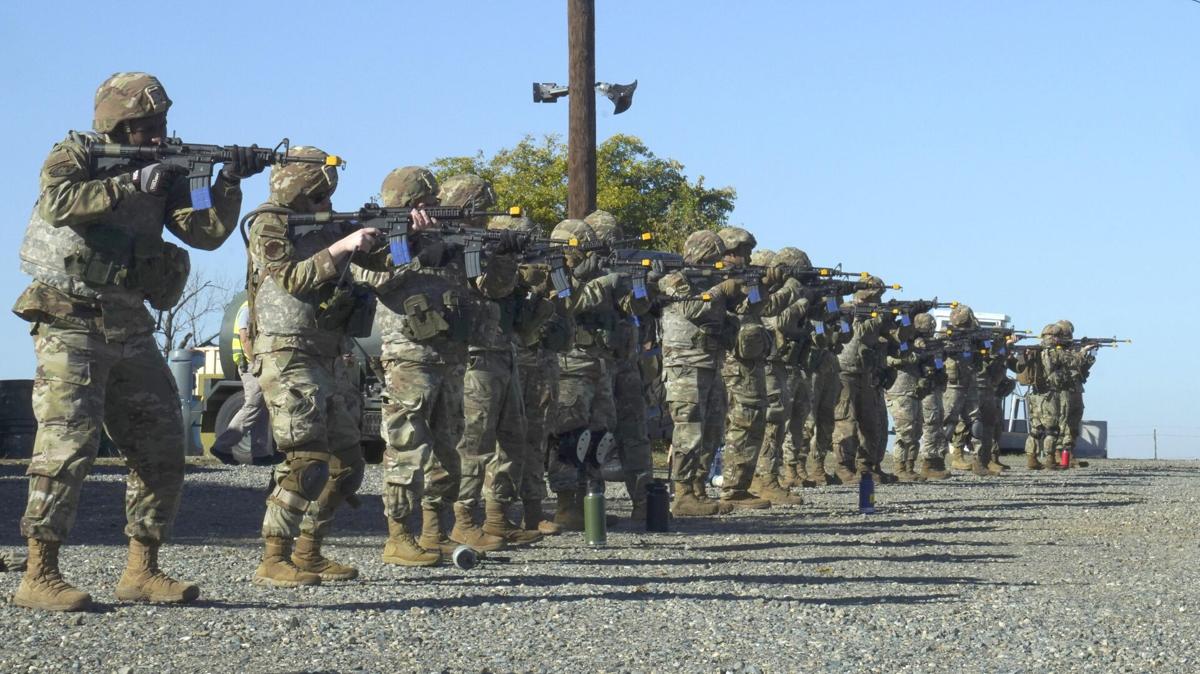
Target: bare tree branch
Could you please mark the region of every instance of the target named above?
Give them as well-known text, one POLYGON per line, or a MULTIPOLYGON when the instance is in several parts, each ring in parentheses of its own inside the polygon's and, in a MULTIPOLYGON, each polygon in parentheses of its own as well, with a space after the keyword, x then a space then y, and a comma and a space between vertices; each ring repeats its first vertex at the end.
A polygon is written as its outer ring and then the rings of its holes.
POLYGON ((177 348, 184 348, 206 338, 219 330, 219 323, 225 307, 235 292, 233 280, 219 277, 203 269, 193 269, 178 304, 170 309, 156 312, 156 336, 165 356, 169 358, 170 350, 177 348), (190 344, 181 343, 185 338, 190 344))

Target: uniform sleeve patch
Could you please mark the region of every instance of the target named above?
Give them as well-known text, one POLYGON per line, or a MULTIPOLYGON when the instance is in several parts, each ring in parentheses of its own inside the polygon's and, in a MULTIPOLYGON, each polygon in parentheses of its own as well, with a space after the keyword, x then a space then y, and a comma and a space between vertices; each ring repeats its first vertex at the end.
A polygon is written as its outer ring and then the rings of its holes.
POLYGON ((268 261, 275 262, 285 259, 287 255, 287 244, 281 240, 275 239, 267 240, 263 245, 263 251, 264 255, 268 261))

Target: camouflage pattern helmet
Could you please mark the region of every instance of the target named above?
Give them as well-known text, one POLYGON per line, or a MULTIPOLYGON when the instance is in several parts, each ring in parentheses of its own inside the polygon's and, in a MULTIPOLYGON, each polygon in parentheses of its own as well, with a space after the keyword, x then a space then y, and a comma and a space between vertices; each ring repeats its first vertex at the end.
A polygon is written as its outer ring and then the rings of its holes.
POLYGON ((527 216, 503 216, 494 216, 489 219, 486 227, 490 230, 511 230, 527 236, 540 236, 540 228, 527 216))
POLYGON ((1044 339, 1049 338, 1056 339, 1060 337, 1063 329, 1059 323, 1050 323, 1043 327, 1039 336, 1044 339))
MULTIPOLYGON (((320 164, 296 162, 273 166, 269 178, 270 199, 279 204, 304 210, 309 206, 333 194, 338 184, 338 176, 336 167, 320 164)), ((328 156, 323 150, 309 146, 291 146, 289 156, 324 158, 328 156)))
POLYGON ((1059 328, 1059 333, 1061 337, 1068 339, 1073 338, 1074 326, 1071 321, 1064 319, 1056 322, 1056 324, 1059 328))
POLYGON ((932 315, 928 313, 920 313, 913 317, 913 324, 917 331, 925 335, 933 335, 936 328, 936 321, 932 315))
POLYGON ((484 210, 492 208, 497 202, 496 196, 491 185, 480 176, 469 174, 460 174, 448 178, 442 183, 438 195, 440 203, 447 206, 462 207, 470 206, 475 208, 484 210))
POLYGON ((96 132, 108 134, 114 131, 121 122, 166 113, 172 103, 160 81, 154 76, 140 72, 120 72, 112 75, 99 86, 95 94, 93 128, 96 132))
POLYGON ((881 301, 885 290, 885 285, 880 277, 872 276, 868 276, 861 281, 870 287, 855 291, 854 298, 855 302, 868 303, 877 302, 881 301))
POLYGON ((950 326, 954 328, 975 328, 980 326, 972 309, 968 305, 962 304, 958 304, 950 311, 949 322, 950 326))
POLYGON ((750 258, 750 263, 757 266, 768 267, 778 264, 778 257, 776 253, 768 249, 760 249, 753 252, 750 258))
POLYGON ((427 205, 432 205, 439 193, 439 186, 434 174, 424 167, 416 166, 408 166, 392 170, 385 178, 380 189, 380 201, 384 207, 410 207, 423 202, 427 205))
POLYGON ((614 215, 606 211, 600 210, 596 210, 584 218, 584 222, 589 225, 599 240, 605 243, 611 243, 619 239, 623 238, 623 231, 621 226, 614 215))
POLYGON ((748 231, 742 228, 736 227, 726 227, 721 229, 717 232, 727 251, 732 252, 742 249, 748 254, 757 244, 755 237, 748 231))
POLYGON ((710 230, 699 230, 689 235, 683 245, 683 254, 685 261, 689 264, 697 264, 702 265, 717 263, 726 254, 727 250, 721 238, 717 233, 710 230))
POLYGON ((594 231, 584 220, 574 219, 565 219, 555 226, 551 233, 551 238, 565 241, 572 240, 576 240, 582 245, 593 245, 597 243, 598 239, 594 231))
POLYGON ((804 269, 811 269, 812 265, 807 253, 802 250, 795 247, 788 246, 779 250, 777 256, 776 263, 782 266, 804 269))

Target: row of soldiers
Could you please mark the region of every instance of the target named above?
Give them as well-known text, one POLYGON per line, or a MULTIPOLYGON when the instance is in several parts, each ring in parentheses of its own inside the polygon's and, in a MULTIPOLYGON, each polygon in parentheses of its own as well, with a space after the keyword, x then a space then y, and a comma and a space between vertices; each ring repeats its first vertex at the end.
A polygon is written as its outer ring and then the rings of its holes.
MULTIPOLYGON (((670 469, 676 517, 698 516, 802 502, 787 486, 856 481, 864 471, 883 473, 887 398, 897 422, 899 479, 943 478, 950 429, 962 424, 976 449, 976 468, 994 466, 994 411, 1006 367, 1028 375, 1038 393, 1035 457, 1068 445, 1059 416, 1076 404, 1057 395, 1072 378, 1057 374, 1067 360, 1057 342, 1013 356, 1000 349, 937 350, 929 302, 881 303, 885 285, 874 277, 834 286, 795 248, 766 257, 744 228, 694 232, 677 255, 656 253, 630 265, 613 257, 624 235, 606 212, 559 223, 546 240, 526 217, 471 217, 455 235, 429 215, 449 206, 483 213, 496 202, 490 186, 477 175, 438 180, 424 167, 398 167, 382 181, 379 207, 404 215, 404 235, 332 215, 338 163, 316 147, 292 147, 282 159, 255 148, 228 147, 214 182, 203 174, 184 180, 160 156, 171 101, 158 79, 143 73, 117 73, 97 90, 93 133, 72 133, 54 147, 41 170, 40 193, 21 251, 22 268, 34 278, 13 309, 31 325, 38 366, 32 403, 39 423, 21 532, 29 542, 28 564, 13 603, 48 610, 81 610, 92 598, 65 581, 57 554, 73 523, 82 481, 91 469, 102 423, 130 467, 126 498, 128 561, 115 593, 119 601, 190 602, 200 588, 161 571, 157 554, 175 519, 184 473, 182 426, 174 383, 153 337, 147 305, 162 310, 177 304, 190 267, 186 251, 162 240, 164 227, 188 246, 215 250, 233 233, 241 208, 240 182, 272 165, 267 202, 245 215, 251 367, 268 405, 273 438, 287 459, 277 466, 262 525, 264 549, 254 582, 287 588, 357 577, 358 570, 324 554, 338 508, 355 502, 365 473, 355 396, 342 385, 348 340, 375 326, 382 339, 384 467, 385 563, 432 567, 460 543, 482 550, 534 544, 543 536, 581 527, 583 494, 608 479, 625 482, 636 520, 646 518, 646 492, 652 477, 646 394, 657 390, 672 427, 670 469), (718 446, 725 446, 720 497, 711 499, 706 483, 718 446), (919 472, 915 464, 923 419, 929 435, 919 472), (552 517, 542 510, 550 491, 557 501, 552 517), (835 455, 834 475, 825 474, 825 455, 835 455)), ((976 329, 971 310, 959 305, 950 318, 954 330, 976 329)))

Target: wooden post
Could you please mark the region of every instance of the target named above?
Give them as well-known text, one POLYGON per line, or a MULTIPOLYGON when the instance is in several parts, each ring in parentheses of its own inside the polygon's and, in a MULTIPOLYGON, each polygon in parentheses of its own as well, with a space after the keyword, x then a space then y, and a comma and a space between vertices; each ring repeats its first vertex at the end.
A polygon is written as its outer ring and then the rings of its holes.
POLYGON ((568 92, 569 106, 568 157, 568 218, 581 219, 596 209, 596 126, 595 88, 595 27, 594 0, 568 0, 569 70, 568 92))

